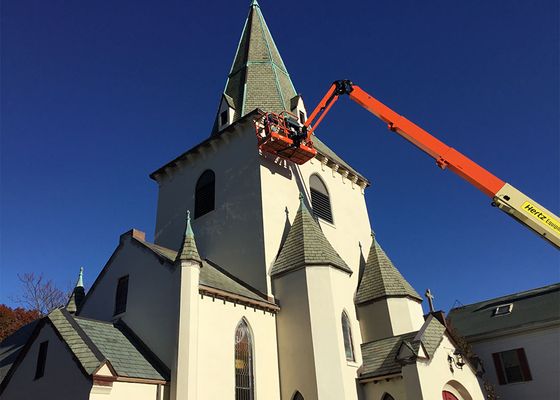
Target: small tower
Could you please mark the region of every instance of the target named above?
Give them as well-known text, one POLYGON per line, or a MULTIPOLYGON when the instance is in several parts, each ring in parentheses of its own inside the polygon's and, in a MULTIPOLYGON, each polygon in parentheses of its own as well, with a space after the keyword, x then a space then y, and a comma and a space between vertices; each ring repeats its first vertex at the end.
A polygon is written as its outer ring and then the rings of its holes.
POLYGON ((83 268, 81 266, 78 279, 66 306, 66 310, 73 315, 79 311, 85 297, 85 291, 83 281, 83 268))
POLYGON ((172 377, 171 400, 192 400, 197 399, 198 338, 199 288, 199 279, 202 262, 198 252, 190 219, 190 212, 187 211, 186 227, 182 244, 175 261, 176 268, 180 268, 180 286, 176 359, 172 371, 172 377))
MULTIPOLYGON (((341 320, 344 311, 352 311, 344 302, 344 295, 336 290, 344 287, 345 283, 349 283, 352 271, 332 246, 300 196, 300 206, 290 228, 285 242, 270 272, 273 282, 274 292, 281 305, 281 310, 277 318, 277 324, 281 388, 282 398, 290 398, 297 390, 307 399, 356 399, 354 375, 348 372, 348 359, 345 352, 341 320)), ((352 353, 352 362, 359 362, 352 353)))
POLYGON ((422 299, 396 268, 381 247, 372 232, 372 242, 362 278, 359 284, 355 299, 363 342, 367 342, 418 330, 424 322, 421 304, 422 299))

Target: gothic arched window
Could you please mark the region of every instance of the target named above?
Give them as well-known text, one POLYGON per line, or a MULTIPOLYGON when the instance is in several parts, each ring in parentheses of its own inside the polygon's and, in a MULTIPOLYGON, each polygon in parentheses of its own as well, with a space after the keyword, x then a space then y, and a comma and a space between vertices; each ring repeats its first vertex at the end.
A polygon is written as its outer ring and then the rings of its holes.
POLYGON ((333 219, 331 206, 329 194, 325 185, 319 176, 313 173, 310 178, 311 206, 312 204, 313 213, 316 217, 320 218, 328 222, 333 223, 333 219))
POLYGON ((242 319, 238 325, 235 334, 235 400, 254 400, 254 386, 253 363, 253 342, 250 329, 245 319, 242 319))
POLYGON ((215 173, 211 170, 205 170, 197 181, 195 191, 195 213, 194 218, 197 218, 215 209, 215 173))
POLYGON ((387 393, 386 392, 382 398, 382 400, 394 400, 394 398, 389 394, 387 393))
POLYGON ((344 344, 346 359, 348 361, 355 361, 352 336, 350 322, 346 312, 342 312, 342 327, 344 344))
POLYGON ((293 397, 292 400, 304 400, 304 398, 299 391, 296 391, 296 392, 293 397))

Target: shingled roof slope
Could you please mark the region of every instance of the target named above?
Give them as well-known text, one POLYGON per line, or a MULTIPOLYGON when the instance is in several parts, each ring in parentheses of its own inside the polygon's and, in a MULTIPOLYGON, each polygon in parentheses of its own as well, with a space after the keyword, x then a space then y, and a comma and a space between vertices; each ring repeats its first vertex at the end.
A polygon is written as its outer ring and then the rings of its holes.
POLYGON ((40 320, 35 320, 25 325, 0 342, 0 384, 7 375, 9 371, 33 333, 40 320))
POLYGON ((274 276, 298 269, 305 266, 320 265, 329 265, 351 274, 353 272, 332 246, 323 233, 318 223, 311 214, 302 200, 300 206, 288 233, 286 240, 270 272, 272 276, 274 276))
POLYGON ((463 336, 469 338, 482 335, 503 333, 513 329, 531 328, 552 323, 560 324, 560 282, 551 285, 495 298, 480 302, 452 309, 448 315, 448 319, 453 327, 463 336), (494 312, 498 306, 512 304, 511 312, 503 315, 494 316, 494 312))
MULTIPOLYGON (((202 267, 200 271, 200 284, 234 294, 260 301, 268 301, 267 297, 255 289, 244 283, 215 264, 208 260, 202 260, 202 267)), ((157 255, 161 257, 170 263, 175 263, 178 252, 149 242, 136 239, 139 242, 152 251, 157 255)))
MULTIPOLYGON (((278 112, 290 109, 290 101, 296 94, 294 86, 262 14, 258 1, 252 1, 248 14, 224 91, 228 104, 232 103, 235 110, 234 121, 257 108, 261 108, 267 111, 278 112)), ((213 134, 217 132, 218 122, 217 114, 213 130, 213 134)))
POLYGON ((118 376, 134 378, 138 378, 160 380, 169 380, 169 372, 160 362, 156 361, 154 356, 141 344, 127 327, 118 323, 114 324, 109 322, 93 320, 80 317, 75 317, 75 321, 93 343, 104 358, 108 360, 111 364, 118 376))
POLYGON ((426 320, 420 330, 386 338, 362 344, 361 346, 363 361, 363 367, 360 375, 360 379, 364 379, 389 375, 401 372, 403 363, 415 363, 419 355, 420 347, 423 347, 428 358, 432 358, 443 338, 446 328, 431 314, 426 320), (414 355, 404 360, 399 360, 399 351, 403 345, 408 347, 414 355))
POLYGON ((381 247, 374 236, 362 278, 359 284, 354 303, 359 304, 387 297, 408 297, 419 301, 423 301, 420 296, 401 274, 393 264, 381 247))

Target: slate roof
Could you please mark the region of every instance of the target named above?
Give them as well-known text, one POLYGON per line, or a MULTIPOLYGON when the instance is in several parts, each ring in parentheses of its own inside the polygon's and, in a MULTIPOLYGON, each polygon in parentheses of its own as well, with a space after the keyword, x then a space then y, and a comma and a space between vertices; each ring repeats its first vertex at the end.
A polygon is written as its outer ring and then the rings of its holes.
MULTIPOLYGON (((255 109, 260 108, 274 112, 279 112, 290 109, 290 100, 297 95, 286 68, 265 21, 258 3, 254 0, 251 5, 228 78, 224 92, 229 98, 228 103, 232 102, 235 110, 234 121, 255 109)), ((217 132, 218 114, 213 129, 213 133, 217 132)))
MULTIPOLYGON (((244 283, 220 267, 209 260, 202 260, 202 267, 200 271, 200 284, 251 299, 261 301, 268 301, 267 297, 255 289, 244 283)), ((177 252, 170 249, 147 242, 136 239, 139 242, 162 258, 170 263, 174 263, 177 257, 177 252)))
POLYGON ((397 362, 396 358, 400 347, 403 341, 412 341, 417 333, 416 331, 404 334, 386 338, 362 344, 361 347, 363 361, 362 370, 360 374, 360 378, 368 378, 388 375, 401 372, 401 364, 397 362))
POLYGON ((508 295, 460 307, 451 309, 448 315, 448 321, 464 337, 471 339, 477 336, 499 334, 516 329, 531 328, 546 324, 560 323, 560 283, 508 295), (499 305, 513 304, 510 314, 493 316, 495 310, 499 305))
POLYGON ((38 319, 25 325, 0 342, 0 383, 3 381, 23 348, 32 335, 39 321, 38 319))
POLYGON ((75 317, 75 320, 104 358, 109 360, 117 375, 122 377, 139 378, 159 380, 169 380, 169 371, 149 352, 146 349, 126 326, 118 323, 114 324, 109 322, 92 320, 79 317, 75 317))
POLYGON ((113 323, 88 319, 80 317, 74 317, 64 310, 59 309, 50 313, 48 317, 83 368, 89 374, 93 374, 107 359, 111 364, 117 375, 123 377, 159 380, 169 380, 169 371, 156 358, 131 332, 122 322, 113 323))
POLYGON ((401 274, 393 264, 381 247, 374 236, 372 242, 362 278, 359 284, 355 299, 356 304, 364 303, 387 297, 408 297, 419 301, 423 301, 420 296, 401 274))
POLYGON ((311 214, 302 200, 300 206, 288 233, 286 240, 271 270, 271 276, 275 276, 307 266, 320 265, 329 265, 351 274, 353 272, 332 246, 324 235, 318 223, 311 214))
POLYGON ((436 350, 439 346, 447 329, 433 315, 429 315, 420 330, 365 343, 361 345, 363 364, 360 374, 360 379, 365 379, 385 376, 402 372, 402 364, 415 362, 419 355, 420 347, 423 347, 428 358, 432 358, 436 350), (413 352, 413 357, 406 360, 398 360, 399 351, 403 345, 408 347, 413 352))

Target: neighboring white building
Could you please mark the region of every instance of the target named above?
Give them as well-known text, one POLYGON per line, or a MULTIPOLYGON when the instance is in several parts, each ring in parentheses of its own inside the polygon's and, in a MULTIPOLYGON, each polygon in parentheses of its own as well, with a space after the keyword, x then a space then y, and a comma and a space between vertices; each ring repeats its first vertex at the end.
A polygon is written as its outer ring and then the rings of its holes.
POLYGON ((467 340, 476 354, 480 357, 485 368, 488 379, 495 387, 500 398, 510 400, 539 399, 560 399, 560 283, 547 286, 452 309, 448 318, 453 327, 467 340))
POLYGON ((349 400, 432 400, 436 399, 483 400, 483 395, 472 366, 462 363, 440 312, 423 315, 420 296, 398 271, 372 235, 364 194, 368 181, 314 136, 318 157, 300 166, 258 152, 253 121, 268 111, 291 111, 303 121, 307 115, 302 98, 297 94, 257 3, 253 1, 209 138, 151 174, 159 189, 154 243, 148 242, 142 232, 134 229, 122 235, 116 249, 84 298, 81 280, 69 305, 8 338, 0 347, 0 399, 54 398, 59 399, 124 399, 349 400), (194 215, 185 222, 185 210, 192 210, 194 215))

